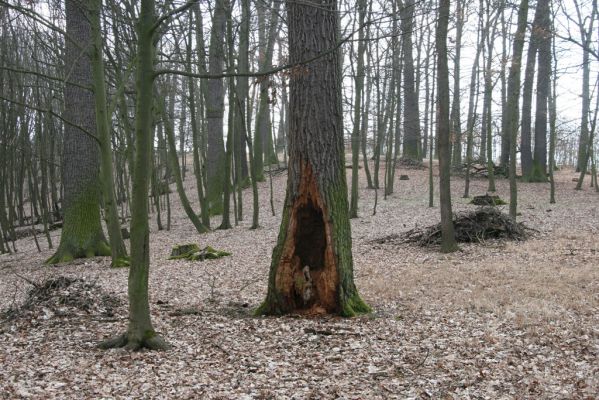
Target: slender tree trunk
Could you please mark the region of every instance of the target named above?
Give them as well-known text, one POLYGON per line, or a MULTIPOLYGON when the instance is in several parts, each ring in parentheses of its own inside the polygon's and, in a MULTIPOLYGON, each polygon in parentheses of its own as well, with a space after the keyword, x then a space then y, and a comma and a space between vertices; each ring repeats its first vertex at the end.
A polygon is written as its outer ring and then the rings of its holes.
POLYGON ((460 104, 460 95, 461 97, 460 84, 461 44, 462 40, 463 25, 465 16, 463 5, 464 0, 456 0, 456 32, 455 41, 454 72, 454 82, 451 115, 451 140, 453 153, 452 158, 452 165, 456 167, 460 166, 462 162, 462 137, 460 115, 461 115, 460 104))
POLYGON ((436 32, 437 70, 437 139, 439 147, 440 199, 442 237, 441 250, 445 253, 456 251, 458 247, 455 239, 451 201, 450 178, 450 174, 451 156, 449 146, 450 132, 449 109, 449 88, 447 50, 447 36, 450 6, 450 0, 440 0, 438 11, 438 18, 436 32))
POLYGON ((101 177, 104 199, 104 208, 107 221, 112 260, 111 265, 115 267, 128 266, 129 262, 125 245, 122 236, 116 201, 111 142, 111 133, 109 121, 112 117, 108 113, 106 102, 106 93, 103 54, 103 44, 100 21, 101 7, 101 0, 93 0, 91 4, 90 17, 92 39, 93 43, 91 57, 95 104, 97 133, 100 144, 101 162, 101 177))
POLYGON ((362 110, 361 106, 362 100, 362 94, 364 90, 364 77, 365 73, 364 60, 365 47, 363 26, 367 11, 366 9, 367 5, 364 0, 360 0, 357 5, 358 9, 358 39, 356 75, 354 79, 354 91, 355 95, 354 102, 354 119, 351 139, 352 159, 352 172, 350 210, 349 212, 350 218, 358 218, 359 179, 359 168, 360 136, 362 110))
POLYGON ((126 333, 113 339, 104 342, 99 346, 103 348, 124 347, 134 350, 142 348, 157 349, 164 349, 168 347, 164 341, 155 331, 151 322, 148 293, 149 263, 150 263, 149 250, 148 201, 147 197, 149 176, 150 171, 146 167, 150 161, 153 140, 152 133, 152 107, 154 91, 154 56, 155 52, 154 29, 155 18, 154 9, 154 0, 141 0, 139 18, 137 22, 137 32, 136 103, 136 145, 132 199, 131 242, 131 266, 129 272, 128 288, 129 308, 129 325, 126 333))

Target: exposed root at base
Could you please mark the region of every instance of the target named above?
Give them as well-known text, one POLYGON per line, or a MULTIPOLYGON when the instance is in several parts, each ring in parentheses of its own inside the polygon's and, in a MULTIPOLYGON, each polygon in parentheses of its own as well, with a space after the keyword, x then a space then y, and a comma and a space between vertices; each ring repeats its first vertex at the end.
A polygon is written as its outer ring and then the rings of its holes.
POLYGON ((97 256, 111 256, 111 250, 107 242, 101 242, 94 246, 84 249, 78 249, 75 251, 72 250, 72 246, 65 246, 59 247, 55 254, 45 261, 46 264, 57 264, 70 262, 79 258, 91 258, 97 256))
POLYGON ((171 346, 159 335, 155 334, 147 335, 143 338, 130 338, 128 334, 125 333, 114 338, 106 340, 98 344, 98 348, 105 350, 116 348, 124 348, 130 351, 138 351, 145 349, 159 351, 164 351, 170 349, 171 346))

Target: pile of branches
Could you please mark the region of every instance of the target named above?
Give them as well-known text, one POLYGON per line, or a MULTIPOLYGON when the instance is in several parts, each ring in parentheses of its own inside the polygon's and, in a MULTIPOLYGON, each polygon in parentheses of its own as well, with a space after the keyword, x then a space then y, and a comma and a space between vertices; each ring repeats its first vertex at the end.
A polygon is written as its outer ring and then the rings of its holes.
POLYGON ((231 255, 231 253, 224 251, 215 249, 211 246, 207 246, 201 249, 197 244, 183 244, 174 247, 171 252, 169 259, 171 260, 184 259, 192 261, 198 261, 211 260, 220 258, 231 255))
POLYGON ((417 160, 401 157, 403 158, 398 159, 397 162, 397 167, 400 167, 406 169, 425 169, 426 167, 422 161, 421 160, 417 160))
MULTIPOLYGON (((525 240, 529 235, 529 229, 521 223, 517 223, 508 215, 493 207, 483 207, 474 211, 470 211, 454 215, 454 226, 456 241, 460 243, 482 243, 488 240, 494 239, 503 240, 514 240, 518 241, 525 240)), ((427 228, 415 228, 405 233, 403 237, 403 243, 415 243, 423 247, 430 246, 437 246, 441 244, 441 223, 427 228)))
POLYGON ((12 306, 0 314, 0 319, 4 320, 25 319, 31 320, 38 319, 49 319, 56 316, 61 317, 83 314, 88 315, 92 314, 107 317, 113 317, 115 309, 121 305, 122 301, 115 296, 107 293, 95 283, 80 279, 59 276, 55 278, 48 279, 40 283, 25 279, 33 287, 29 291, 23 304, 16 306, 12 306))
MULTIPOLYGON (((466 170, 470 167, 470 177, 475 178, 488 178, 488 167, 486 163, 476 162, 472 162, 469 166, 467 162, 460 165, 453 167, 453 172, 461 176, 466 176, 466 170)), ((494 177, 508 177, 509 172, 507 168, 499 165, 494 165, 494 177)))

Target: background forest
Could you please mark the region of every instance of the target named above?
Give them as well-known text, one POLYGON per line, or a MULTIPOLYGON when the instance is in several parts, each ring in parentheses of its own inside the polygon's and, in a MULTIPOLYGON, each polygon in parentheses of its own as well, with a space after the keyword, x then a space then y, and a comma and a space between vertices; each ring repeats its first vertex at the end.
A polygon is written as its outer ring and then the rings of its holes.
POLYGON ((281 1, 257 0, 124 1, 100 0, 0 1, 0 299, 0 398, 128 397, 281 398, 591 398, 599 394, 599 300, 596 125, 599 108, 599 13, 596 0, 281 1))

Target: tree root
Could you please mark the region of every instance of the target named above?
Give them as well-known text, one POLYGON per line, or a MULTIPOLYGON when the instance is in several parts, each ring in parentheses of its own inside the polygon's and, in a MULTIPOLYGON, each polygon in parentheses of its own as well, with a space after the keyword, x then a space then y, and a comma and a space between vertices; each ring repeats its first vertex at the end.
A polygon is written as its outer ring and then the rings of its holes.
POLYGON ((127 332, 118 336, 104 341, 98 344, 98 348, 105 350, 116 348, 124 348, 130 351, 138 351, 145 349, 159 351, 164 351, 170 349, 171 346, 159 335, 158 335, 153 332, 150 334, 146 334, 143 338, 135 337, 131 337, 127 332))
POLYGON ((64 245, 59 247, 55 254, 45 261, 46 264, 57 264, 70 262, 78 258, 91 258, 97 256, 111 256, 111 251, 109 245, 104 241, 100 241, 97 245, 82 249, 73 249, 73 246, 68 246, 64 245))

